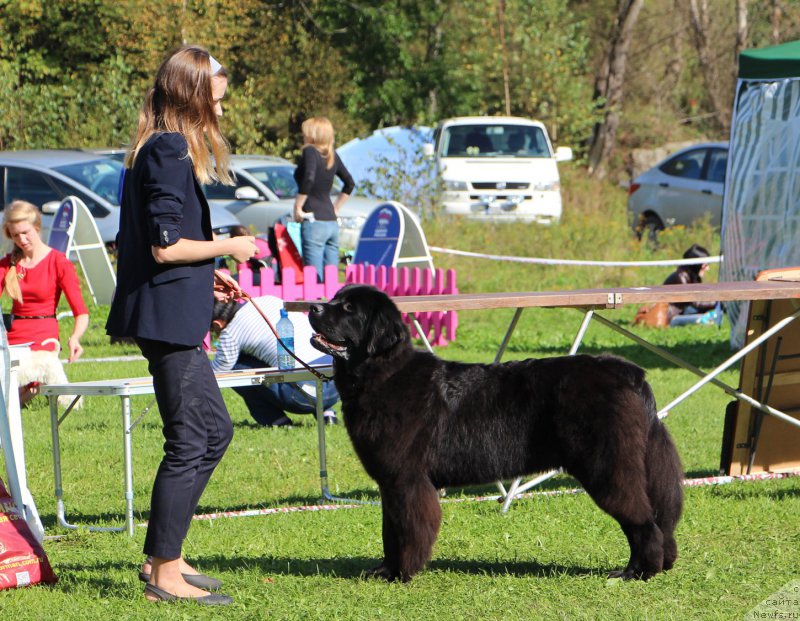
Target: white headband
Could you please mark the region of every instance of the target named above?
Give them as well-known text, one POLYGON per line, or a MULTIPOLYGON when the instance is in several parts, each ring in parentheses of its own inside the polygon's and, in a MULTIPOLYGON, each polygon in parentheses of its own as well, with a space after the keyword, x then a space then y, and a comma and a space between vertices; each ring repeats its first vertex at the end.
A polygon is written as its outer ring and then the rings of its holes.
POLYGON ((214 57, 209 54, 210 70, 211 75, 213 76, 217 74, 222 70, 222 66, 214 57))

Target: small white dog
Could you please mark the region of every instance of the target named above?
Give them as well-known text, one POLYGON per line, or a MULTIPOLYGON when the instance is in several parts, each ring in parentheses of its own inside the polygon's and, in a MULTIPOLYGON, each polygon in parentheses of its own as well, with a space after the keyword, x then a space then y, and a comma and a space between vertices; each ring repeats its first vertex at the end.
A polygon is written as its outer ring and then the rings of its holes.
MULTIPOLYGON (((59 340, 50 338, 45 340, 41 344, 55 343, 56 347, 54 351, 41 350, 33 351, 29 349, 21 349, 19 353, 19 365, 17 369, 18 384, 21 388, 32 382, 38 382, 42 384, 65 384, 69 382, 60 359, 59 360, 60 346, 59 340)), ((67 395, 58 396, 59 405, 65 409, 75 397, 67 395)), ((82 407, 82 399, 75 404, 76 409, 82 407)))

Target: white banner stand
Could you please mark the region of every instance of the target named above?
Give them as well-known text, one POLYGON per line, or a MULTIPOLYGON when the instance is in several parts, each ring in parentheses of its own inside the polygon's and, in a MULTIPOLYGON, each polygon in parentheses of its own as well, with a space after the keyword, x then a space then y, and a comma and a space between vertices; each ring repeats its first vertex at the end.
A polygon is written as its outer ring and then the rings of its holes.
POLYGON ((91 213, 82 200, 74 196, 68 196, 62 202, 55 216, 48 240, 48 245, 62 252, 72 259, 76 254, 95 304, 110 305, 116 284, 116 276, 109 259, 107 251, 91 213))
POLYGON ((2 389, 2 395, 0 399, 0 441, 3 451, 9 490, 19 513, 26 521, 37 540, 41 543, 44 535, 44 530, 31 494, 27 486, 27 480, 16 367, 19 361, 16 355, 20 350, 19 346, 9 347, 5 328, 0 321, 0 385, 2 389))

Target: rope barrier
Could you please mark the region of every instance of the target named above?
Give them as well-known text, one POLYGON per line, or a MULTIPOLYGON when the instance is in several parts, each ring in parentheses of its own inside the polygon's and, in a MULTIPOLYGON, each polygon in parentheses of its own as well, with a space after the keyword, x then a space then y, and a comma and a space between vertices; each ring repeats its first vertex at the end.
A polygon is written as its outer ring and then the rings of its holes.
POLYGON ((546 265, 598 266, 603 267, 655 267, 719 263, 724 259, 721 255, 697 258, 668 260, 636 261, 600 261, 539 258, 520 257, 504 255, 483 254, 431 246, 429 249, 434 252, 453 255, 493 260, 546 265))
MULTIPOLYGON (((360 508, 369 505, 361 504, 325 504, 319 505, 289 506, 208 513, 193 516, 192 520, 214 520, 220 518, 249 517, 306 512, 316 512, 360 508)), ((691 479, 686 479, 682 482, 684 487, 697 487, 730 484, 736 482, 746 482, 787 479, 800 476, 800 470, 784 472, 765 472, 752 474, 715 476, 691 479)), ((515 496, 515 499, 528 499, 538 497, 545 498, 585 493, 582 488, 569 488, 571 489, 529 492, 515 496)), ((441 499, 441 503, 445 504, 471 502, 484 502, 489 501, 500 502, 504 501, 504 496, 497 494, 493 495, 441 499)), ((147 522, 136 524, 141 527, 146 526, 147 522)))

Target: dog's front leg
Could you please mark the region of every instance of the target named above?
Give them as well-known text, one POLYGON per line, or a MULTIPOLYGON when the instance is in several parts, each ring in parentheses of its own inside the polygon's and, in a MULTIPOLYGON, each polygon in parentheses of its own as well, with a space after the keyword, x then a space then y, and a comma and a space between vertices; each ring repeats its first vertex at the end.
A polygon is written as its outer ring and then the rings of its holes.
POLYGON ((404 582, 408 581, 423 568, 431 556, 434 543, 437 537, 441 521, 441 511, 437 490, 428 479, 401 479, 394 484, 381 489, 384 515, 384 536, 385 556, 384 565, 391 575, 391 579, 398 578, 404 582))
POLYGON ((382 536, 384 552, 384 558, 380 565, 364 572, 366 577, 370 577, 382 578, 388 581, 393 581, 399 577, 399 546, 398 537, 393 519, 393 513, 387 506, 387 501, 388 495, 386 489, 381 484, 380 489, 382 509, 382 536))

